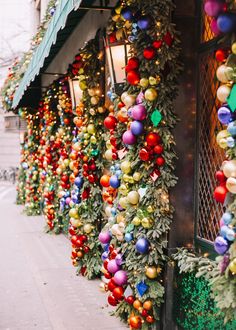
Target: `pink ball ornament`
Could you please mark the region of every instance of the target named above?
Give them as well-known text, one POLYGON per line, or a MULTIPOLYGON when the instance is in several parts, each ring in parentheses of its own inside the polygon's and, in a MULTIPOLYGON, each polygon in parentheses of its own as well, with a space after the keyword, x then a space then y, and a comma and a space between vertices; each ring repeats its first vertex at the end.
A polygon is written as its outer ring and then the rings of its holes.
POLYGON ((147 111, 144 105, 140 104, 137 105, 131 108, 131 115, 133 119, 137 120, 141 121, 139 120, 143 120, 145 119, 147 115, 147 111))
POLYGON ((135 135, 130 131, 132 130, 129 130, 127 131, 123 134, 122 139, 123 143, 128 145, 132 145, 136 143, 136 139, 135 135))
POLYGON ((109 272, 114 274, 119 271, 120 267, 117 263, 115 259, 113 259, 109 261, 107 267, 107 269, 109 272))
POLYGON ((127 274, 127 272, 122 270, 120 270, 116 272, 113 278, 115 283, 120 286, 122 286, 126 284, 128 279, 127 274))
POLYGON ((140 92, 137 97, 136 100, 136 102, 137 104, 141 104, 143 102, 144 98, 144 93, 142 92, 140 92))
POLYGON ((72 198, 68 197, 66 199, 66 204, 69 205, 71 200, 71 199, 72 198))
POLYGON ((212 17, 217 17, 223 9, 223 3, 217 0, 209 0, 205 2, 204 9, 207 15, 208 15, 212 17))
POLYGON ((111 236, 109 232, 108 231, 106 232, 101 232, 99 235, 99 241, 103 244, 108 244, 110 241, 111 240, 111 236))
POLYGON ((213 19, 211 23, 211 29, 215 36, 217 36, 221 33, 219 29, 217 24, 217 20, 215 19, 213 19))

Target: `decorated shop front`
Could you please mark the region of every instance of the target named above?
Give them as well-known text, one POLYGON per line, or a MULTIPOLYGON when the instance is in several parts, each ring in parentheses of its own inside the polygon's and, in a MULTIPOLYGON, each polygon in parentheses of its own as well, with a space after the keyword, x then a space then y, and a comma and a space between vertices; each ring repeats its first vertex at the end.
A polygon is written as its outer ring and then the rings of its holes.
POLYGON ((235 55, 234 33, 236 20, 234 1, 190 1, 186 3, 160 0, 148 1, 131 0, 116 2, 61 1, 54 9, 47 31, 57 31, 53 43, 47 37, 47 32, 35 52, 23 79, 18 79, 18 68, 10 77, 3 92, 7 108, 16 108, 21 117, 27 120, 28 127, 22 146, 22 156, 19 177, 17 202, 23 205, 28 215, 44 214, 46 232, 65 233, 71 241, 71 259, 77 273, 90 279, 101 277, 100 290, 106 294, 108 303, 114 307, 114 315, 120 318, 133 329, 174 329, 176 325, 184 329, 235 329, 236 308, 235 251, 235 139, 234 112, 236 108, 234 81, 235 55), (212 243, 219 257, 215 260, 212 243))

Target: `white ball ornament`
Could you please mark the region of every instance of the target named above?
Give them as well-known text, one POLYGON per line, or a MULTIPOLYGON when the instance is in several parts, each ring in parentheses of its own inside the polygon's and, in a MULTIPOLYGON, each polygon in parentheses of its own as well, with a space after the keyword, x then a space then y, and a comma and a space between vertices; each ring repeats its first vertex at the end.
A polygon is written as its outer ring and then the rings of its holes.
POLYGON ((124 99, 123 103, 127 106, 125 107, 129 107, 128 108, 135 104, 136 98, 134 95, 127 95, 124 99))
POLYGON ((222 85, 218 88, 217 93, 217 97, 220 102, 224 103, 226 102, 229 95, 230 95, 231 89, 229 86, 225 85, 222 85))
POLYGON ((111 161, 112 159, 112 151, 113 150, 110 149, 106 150, 106 151, 104 155, 106 159, 111 161))
POLYGON ((230 79, 231 80, 232 75, 233 71, 233 69, 232 68, 227 66, 223 64, 224 65, 219 66, 217 70, 216 75, 218 80, 223 83, 227 83, 230 79))
POLYGON ((230 192, 234 194, 236 194, 236 179, 232 177, 231 177, 227 179, 226 183, 226 187, 228 190, 230 192))
POLYGON ((122 93, 121 97, 121 101, 124 103, 125 98, 129 95, 127 92, 123 92, 125 93, 122 93))
POLYGON ((231 161, 224 162, 222 166, 222 168, 224 175, 228 178, 232 177, 236 178, 236 160, 229 160, 231 161))

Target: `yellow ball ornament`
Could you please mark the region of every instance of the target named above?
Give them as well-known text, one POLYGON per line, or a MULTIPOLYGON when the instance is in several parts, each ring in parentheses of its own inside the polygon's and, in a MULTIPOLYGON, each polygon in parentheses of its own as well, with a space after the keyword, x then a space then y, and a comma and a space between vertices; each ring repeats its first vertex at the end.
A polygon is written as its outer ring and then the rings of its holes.
POLYGON ((141 219, 140 218, 136 216, 136 217, 133 218, 132 223, 134 226, 139 226, 141 223, 141 219))
POLYGON ((140 197, 139 193, 136 191, 132 191, 128 193, 127 198, 129 203, 133 205, 134 205, 138 204, 140 197))
POLYGON ((119 193, 124 196, 126 196, 128 194, 128 190, 126 185, 125 184, 121 184, 121 185, 118 190, 119 190, 119 193))
POLYGON ((236 274, 236 258, 235 258, 230 262, 229 266, 229 270, 234 274, 236 274))
POLYGON ((140 86, 144 88, 147 88, 149 84, 149 80, 146 78, 142 78, 140 81, 140 86))
POLYGON ((69 212, 69 217, 71 218, 78 219, 79 217, 77 210, 78 209, 72 208, 71 208, 69 212))
POLYGON ((138 182, 138 180, 139 182, 142 176, 140 172, 135 172, 133 175, 133 179, 138 182))
POLYGON ((95 132, 95 126, 93 124, 89 124, 87 127, 87 132, 90 134, 94 134, 95 132))
POLYGON ((146 270, 145 274, 149 279, 153 279, 157 278, 158 274, 157 269, 155 266, 150 266, 152 267, 148 267, 146 270))
POLYGON ((119 203, 122 208, 125 209, 127 208, 128 201, 126 197, 122 197, 119 199, 119 203))
POLYGON ((157 93, 156 89, 152 88, 148 88, 145 92, 144 96, 147 101, 151 101, 151 102, 155 100, 156 100, 157 96, 158 96, 157 93))
POLYGON ((106 150, 106 151, 104 155, 105 159, 106 159, 110 161, 112 160, 112 151, 113 150, 110 149, 106 150))
POLYGON ((228 147, 227 143, 227 139, 226 141, 227 137, 231 136, 230 135, 229 132, 227 130, 224 130, 220 131, 217 135, 216 140, 218 145, 223 149, 227 148, 228 147))
POLYGON ((121 167, 121 171, 126 174, 129 174, 131 171, 131 163, 128 161, 123 161, 120 166, 121 167))

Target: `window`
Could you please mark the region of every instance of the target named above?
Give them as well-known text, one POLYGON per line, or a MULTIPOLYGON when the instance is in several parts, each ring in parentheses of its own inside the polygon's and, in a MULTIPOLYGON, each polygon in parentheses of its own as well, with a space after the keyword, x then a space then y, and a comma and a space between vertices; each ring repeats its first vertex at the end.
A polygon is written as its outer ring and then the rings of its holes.
POLYGON ((217 37, 216 39, 210 29, 211 18, 207 17, 204 12, 202 3, 199 9, 200 13, 201 24, 200 43, 198 53, 198 98, 197 121, 197 128, 196 183, 196 207, 195 212, 196 216, 195 223, 195 232, 196 244, 204 247, 210 245, 215 239, 219 230, 219 221, 223 211, 222 205, 216 202, 213 197, 213 193, 216 186, 215 173, 220 167, 225 157, 225 153, 218 146, 216 142, 216 134, 222 128, 217 116, 217 110, 220 105, 216 97, 216 93, 219 83, 216 78, 216 70, 219 65, 215 59, 214 53, 217 48, 217 37))

